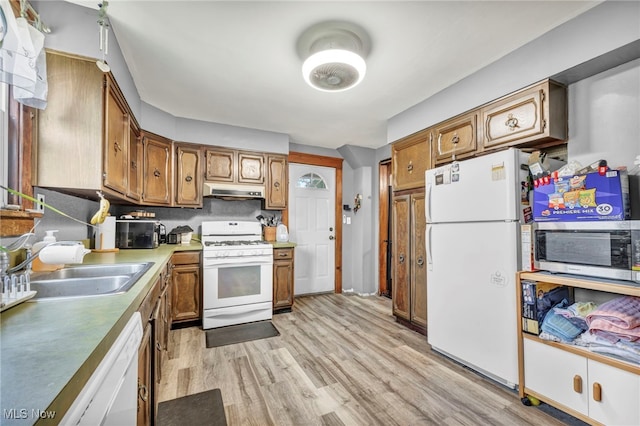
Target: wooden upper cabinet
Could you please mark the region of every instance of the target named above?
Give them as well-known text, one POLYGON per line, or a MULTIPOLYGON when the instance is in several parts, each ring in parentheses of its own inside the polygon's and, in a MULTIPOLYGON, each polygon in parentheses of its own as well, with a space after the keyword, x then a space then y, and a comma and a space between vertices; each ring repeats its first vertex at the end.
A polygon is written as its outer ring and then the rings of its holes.
POLYGON ((128 162, 129 140, 129 121, 130 117, 128 111, 124 98, 118 89, 111 75, 107 73, 105 91, 106 91, 105 114, 105 132, 103 140, 103 145, 104 175, 103 185, 124 195, 128 193, 128 185, 129 171, 128 162))
POLYGON ((236 174, 235 169, 235 152, 230 150, 207 149, 205 152, 206 164, 206 173, 205 177, 207 181, 229 182, 233 182, 236 174))
POLYGON ((127 197, 137 202, 141 201, 142 186, 143 158, 143 150, 141 133, 135 120, 130 119, 129 128, 128 155, 128 173, 127 197))
POLYGON ((260 153, 221 149, 215 148, 207 148, 205 152, 206 165, 205 176, 206 181, 249 184, 262 184, 265 182, 264 171, 264 155, 260 153))
POLYGON ((435 164, 440 164, 468 157, 473 155, 477 148, 477 130, 478 112, 471 112, 451 119, 439 124, 434 128, 433 149, 435 160, 435 164))
POLYGON ((392 165, 393 187, 394 191, 417 188, 425 186, 425 171, 431 168, 431 150, 430 146, 432 138, 432 134, 431 129, 426 129, 395 142, 392 146, 392 165))
POLYGON ((38 112, 37 137, 34 156, 34 186, 59 189, 82 196, 97 198, 96 191, 105 190, 106 195, 123 194, 126 190, 126 153, 127 147, 123 145, 125 140, 125 107, 111 80, 96 67, 95 60, 47 50, 48 107, 38 112), (104 159, 104 147, 111 141, 110 159, 104 159), (116 190, 103 185, 103 173, 107 173, 107 180, 116 190), (121 147, 115 152, 114 141, 121 147), (107 113, 111 114, 111 120, 107 120, 107 113))
POLYGON ((276 209, 281 210, 287 208, 288 179, 287 166, 287 156, 271 154, 266 154, 266 159, 267 179, 266 190, 265 209, 276 209))
POLYGON ((483 141, 482 148, 486 150, 506 146, 526 146, 534 144, 538 145, 545 142, 565 141, 568 135, 567 96, 566 87, 551 80, 547 80, 519 91, 491 103, 481 109, 481 116, 483 141))
POLYGON ((237 162, 238 166, 237 173, 237 182, 241 183, 260 184, 264 183, 264 155, 257 153, 248 153, 239 151, 237 154, 237 162))
POLYGON ((202 195, 201 169, 202 159, 200 147, 193 144, 175 144, 175 204, 179 206, 201 207, 203 202, 202 195))
POLYGON ((143 191, 142 198, 144 203, 148 204, 167 205, 171 205, 171 196, 173 184, 172 179, 172 142, 166 138, 147 132, 143 132, 143 146, 144 158, 143 181, 143 191))

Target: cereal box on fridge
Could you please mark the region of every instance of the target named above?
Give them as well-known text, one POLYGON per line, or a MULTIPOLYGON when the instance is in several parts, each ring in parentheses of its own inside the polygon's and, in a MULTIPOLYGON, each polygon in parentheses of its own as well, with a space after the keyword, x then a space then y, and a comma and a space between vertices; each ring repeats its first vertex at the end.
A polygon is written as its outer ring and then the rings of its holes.
POLYGON ((548 185, 540 185, 534 189, 533 204, 533 211, 534 221, 587 221, 610 220, 625 220, 630 218, 628 175, 626 171, 609 170, 603 173, 596 172, 569 177, 560 177, 552 179, 548 185))

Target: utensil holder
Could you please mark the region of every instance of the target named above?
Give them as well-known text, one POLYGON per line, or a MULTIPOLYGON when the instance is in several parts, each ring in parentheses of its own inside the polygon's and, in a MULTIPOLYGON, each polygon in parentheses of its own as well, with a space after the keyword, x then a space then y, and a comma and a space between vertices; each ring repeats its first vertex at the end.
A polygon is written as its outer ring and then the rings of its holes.
POLYGON ((276 240, 276 227, 264 227, 264 240, 270 242, 275 242, 276 240))

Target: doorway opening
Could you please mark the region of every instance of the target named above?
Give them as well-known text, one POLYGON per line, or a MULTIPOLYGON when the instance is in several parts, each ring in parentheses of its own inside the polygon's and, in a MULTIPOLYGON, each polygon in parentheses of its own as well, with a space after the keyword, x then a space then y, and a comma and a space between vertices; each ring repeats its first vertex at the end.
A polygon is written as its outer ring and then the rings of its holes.
POLYGON ((378 263, 379 267, 379 295, 391 298, 392 292, 392 264, 391 260, 392 252, 392 239, 391 241, 392 217, 390 214, 392 191, 391 183, 392 165, 391 159, 387 159, 379 162, 379 259, 378 263))

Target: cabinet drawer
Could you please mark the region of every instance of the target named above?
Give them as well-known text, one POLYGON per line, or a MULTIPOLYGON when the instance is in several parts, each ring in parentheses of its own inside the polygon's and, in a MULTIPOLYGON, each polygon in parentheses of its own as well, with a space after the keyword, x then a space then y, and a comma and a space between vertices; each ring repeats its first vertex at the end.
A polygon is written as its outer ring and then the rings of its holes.
POLYGON ((481 110, 481 120, 483 128, 483 149, 491 149, 502 146, 523 145, 552 140, 567 140, 567 117, 566 88, 548 79, 547 81, 525 89, 488 105, 481 110))
POLYGON ((175 265, 192 264, 200 264, 200 252, 193 252, 175 252, 172 256, 171 262, 175 265))
POLYGON ((274 260, 293 259, 293 249, 291 248, 281 248, 277 249, 274 249, 273 255, 274 259, 274 260))
POLYGON ((470 156, 475 153, 477 146, 477 128, 478 114, 473 112, 447 121, 437 126, 434 133, 434 155, 436 164, 440 164, 470 156))

